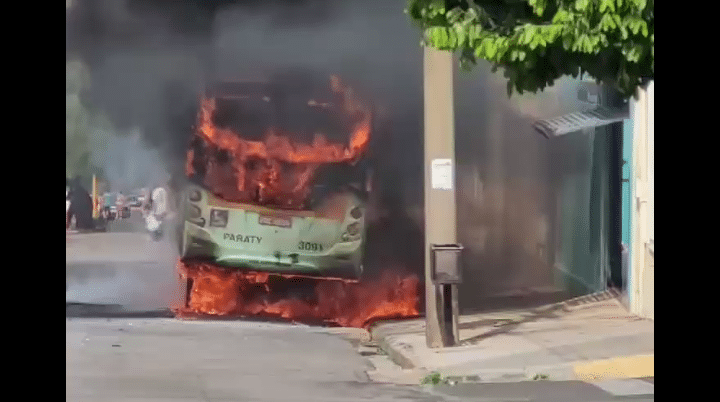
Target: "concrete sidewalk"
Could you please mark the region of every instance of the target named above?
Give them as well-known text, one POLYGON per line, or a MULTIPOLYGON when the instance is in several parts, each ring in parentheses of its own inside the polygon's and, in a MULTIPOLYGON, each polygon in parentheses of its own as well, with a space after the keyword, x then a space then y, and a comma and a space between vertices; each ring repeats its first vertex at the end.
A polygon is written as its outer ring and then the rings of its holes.
POLYGON ((604 293, 533 309, 496 312, 461 316, 459 322, 460 345, 451 348, 431 349, 426 346, 424 319, 379 323, 370 330, 372 337, 394 362, 404 369, 396 372, 397 382, 415 383, 432 372, 461 381, 501 382, 539 379, 564 381, 571 380, 600 381, 608 379, 654 377, 654 322, 634 316, 625 309, 616 294, 604 293))

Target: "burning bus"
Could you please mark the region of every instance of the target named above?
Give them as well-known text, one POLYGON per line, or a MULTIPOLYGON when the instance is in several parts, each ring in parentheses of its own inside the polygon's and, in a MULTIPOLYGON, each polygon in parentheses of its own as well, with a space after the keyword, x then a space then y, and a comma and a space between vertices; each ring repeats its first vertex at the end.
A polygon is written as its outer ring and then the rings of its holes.
POLYGON ((264 273, 358 280, 362 274, 366 230, 365 215, 372 178, 367 155, 373 132, 373 109, 363 102, 335 75, 323 89, 282 85, 276 82, 249 82, 225 81, 208 86, 200 100, 198 116, 187 151, 186 170, 188 181, 182 200, 183 220, 180 226, 178 243, 182 261, 206 261, 225 268, 264 273))

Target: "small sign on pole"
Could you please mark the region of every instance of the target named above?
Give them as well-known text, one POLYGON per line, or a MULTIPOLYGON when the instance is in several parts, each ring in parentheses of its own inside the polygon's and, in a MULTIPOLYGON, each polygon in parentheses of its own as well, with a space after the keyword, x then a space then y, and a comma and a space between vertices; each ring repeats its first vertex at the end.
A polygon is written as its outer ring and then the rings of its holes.
POLYGON ((446 190, 452 190, 454 186, 452 159, 433 159, 431 163, 431 184, 433 189, 446 190))

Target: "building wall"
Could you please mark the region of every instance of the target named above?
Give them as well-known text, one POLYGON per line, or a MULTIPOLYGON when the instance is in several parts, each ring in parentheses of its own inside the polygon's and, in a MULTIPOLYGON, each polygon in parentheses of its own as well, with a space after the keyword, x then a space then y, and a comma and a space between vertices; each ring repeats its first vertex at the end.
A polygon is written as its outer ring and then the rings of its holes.
POLYGON ((541 93, 507 97, 504 78, 478 67, 472 74, 457 71, 455 90, 458 240, 465 246, 463 260, 464 282, 459 289, 460 307, 467 310, 487 308, 496 300, 538 301, 543 302, 604 290, 607 282, 608 258, 607 254, 609 209, 610 202, 608 192, 610 153, 609 137, 601 131, 572 134, 548 141, 531 127, 537 119, 552 117, 582 109, 577 97, 578 80, 566 79, 541 93))
POLYGON ((612 241, 616 241, 611 222, 613 203, 619 201, 620 194, 613 195, 611 188, 612 164, 617 162, 615 152, 620 152, 607 127, 575 133, 548 140, 531 128, 535 121, 593 107, 578 100, 578 80, 566 79, 538 94, 507 97, 504 78, 481 68, 472 76, 460 71, 456 73, 456 139, 458 240, 466 247, 463 258, 464 282, 459 289, 460 307, 465 310, 495 307, 488 304, 500 300, 496 307, 506 307, 501 300, 514 295, 515 300, 546 302, 606 290, 610 274, 612 241))

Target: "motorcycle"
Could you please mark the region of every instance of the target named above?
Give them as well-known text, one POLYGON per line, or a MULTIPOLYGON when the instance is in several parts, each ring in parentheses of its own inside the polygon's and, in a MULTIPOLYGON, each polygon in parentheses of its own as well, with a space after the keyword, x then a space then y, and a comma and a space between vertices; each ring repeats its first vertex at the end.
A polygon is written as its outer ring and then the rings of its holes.
POLYGON ((146 230, 150 233, 151 237, 154 241, 158 241, 162 238, 163 234, 163 218, 155 214, 152 207, 151 203, 148 203, 143 206, 142 210, 143 218, 144 216, 146 230))
POLYGON ((145 218, 146 228, 151 235, 151 236, 154 241, 158 241, 162 239, 163 233, 163 224, 162 220, 157 218, 154 214, 150 213, 146 213, 145 218))

